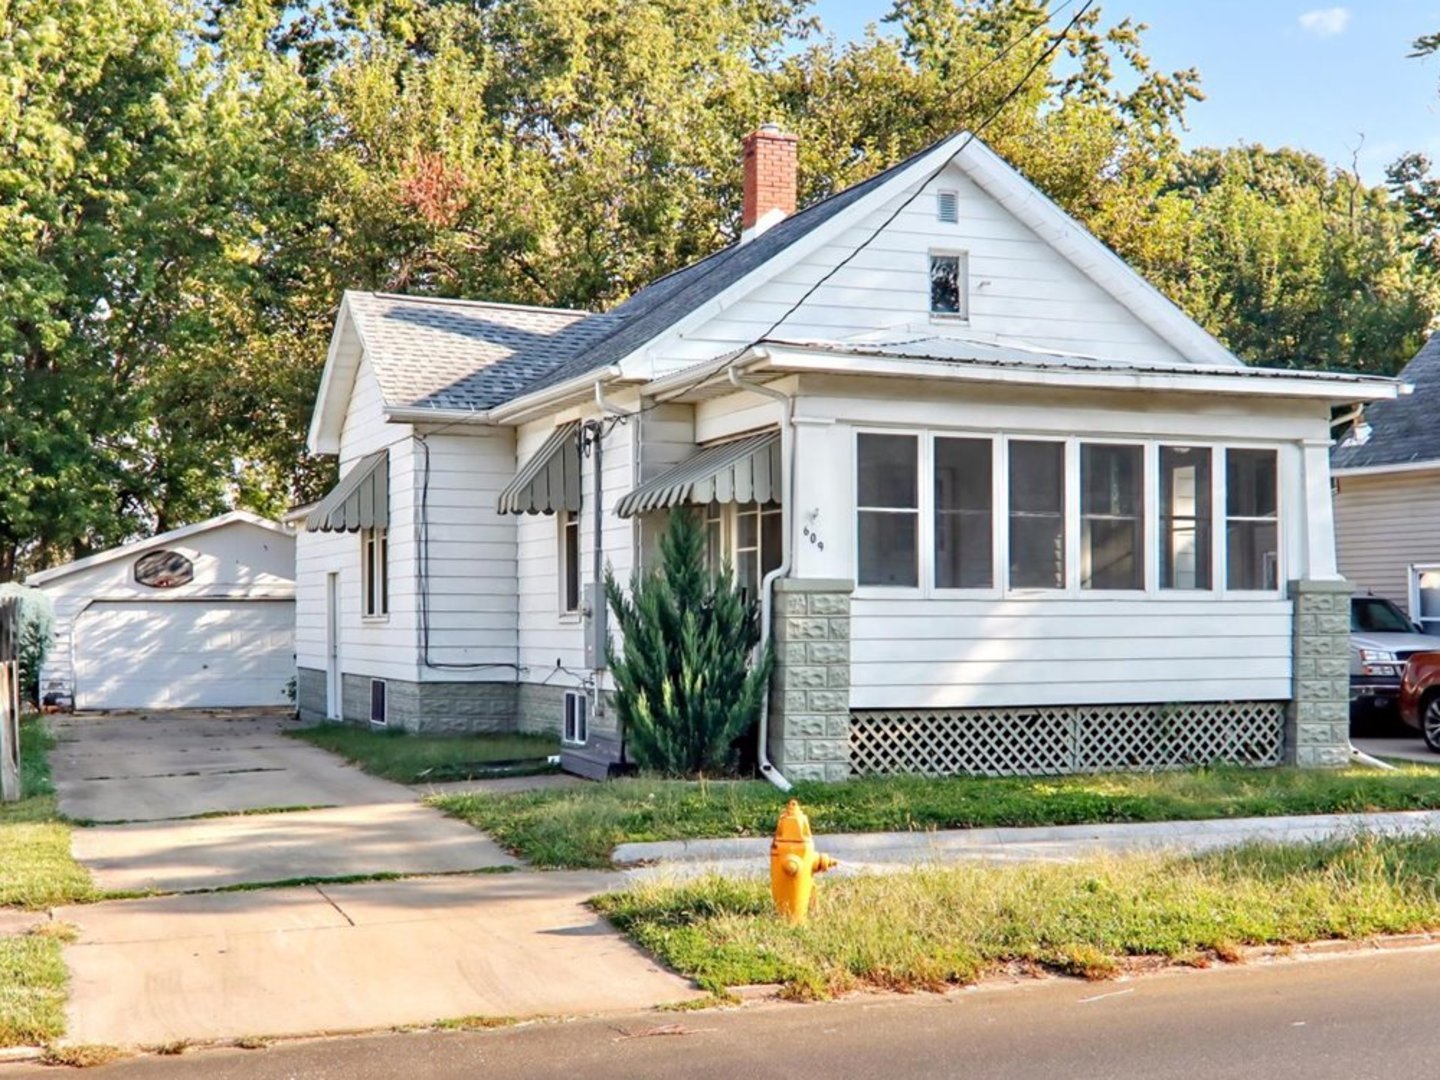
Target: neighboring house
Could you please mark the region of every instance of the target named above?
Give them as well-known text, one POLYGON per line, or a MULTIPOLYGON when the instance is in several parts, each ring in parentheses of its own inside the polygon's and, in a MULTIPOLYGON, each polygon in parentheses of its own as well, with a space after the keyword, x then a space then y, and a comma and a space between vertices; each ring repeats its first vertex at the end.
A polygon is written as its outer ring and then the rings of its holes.
POLYGON ((348 292, 341 306, 310 433, 311 451, 340 456, 341 485, 308 515, 299 546, 297 650, 302 713, 426 729, 520 728, 561 732, 567 766, 598 773, 618 749, 602 647, 606 621, 590 590, 599 564, 626 581, 676 507, 703 514, 714 561, 729 561, 773 628, 778 660, 761 748, 785 777, 834 779, 870 771, 1055 772, 1213 760, 1335 762, 1348 757, 1344 592, 1335 564, 1328 457, 1332 408, 1395 396, 1391 379, 1248 368, 979 141, 957 134, 856 186, 795 213, 795 139, 767 126, 745 138, 745 202, 741 242, 653 283, 607 314, 348 292))
POLYGON ((91 709, 270 706, 287 704, 294 671, 294 534, 280 525, 246 512, 236 511, 31 575, 26 583, 45 592, 54 611, 54 640, 39 674, 41 703, 91 709))
POLYGON ((1338 556, 1341 572, 1360 590, 1394 600, 1431 633, 1440 633, 1440 336, 1433 334, 1398 376, 1413 392, 1394 400, 1380 401, 1366 408, 1363 419, 1331 454, 1338 556))

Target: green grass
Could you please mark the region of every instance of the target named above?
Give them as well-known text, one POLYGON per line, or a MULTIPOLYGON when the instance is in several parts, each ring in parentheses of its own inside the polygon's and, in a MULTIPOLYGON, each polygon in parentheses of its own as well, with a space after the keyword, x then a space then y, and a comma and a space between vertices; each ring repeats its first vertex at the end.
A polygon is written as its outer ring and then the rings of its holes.
POLYGON ((61 904, 91 901, 98 897, 87 871, 70 856, 70 825, 58 813, 47 757, 55 741, 41 717, 30 717, 22 721, 21 734, 23 800, 16 803, 0 805, 0 906, 40 909, 61 904))
POLYGON ((64 1034, 68 975, 61 953, 62 942, 55 937, 41 936, 0 937, 0 1047, 19 1045, 41 1045, 64 1034))
MULTIPOLYGON (((855 780, 842 784, 797 784, 795 790, 817 833, 927 830, 949 828, 1127 822, 1440 808, 1440 768, 1410 766, 1388 773, 1357 769, 1323 770, 1220 768, 1156 773, 1042 778, 949 778, 893 777, 855 780)), ((431 804, 484 830, 511 851, 542 867, 592 868, 609 866, 612 849, 621 842, 770 835, 786 797, 765 782, 687 782, 637 779, 505 795, 466 794, 434 797, 431 804)))
POLYGON ((773 913, 767 881, 708 878, 680 884, 642 886, 597 898, 593 905, 638 944, 717 995, 744 984, 781 983, 789 996, 813 999, 858 989, 935 990, 968 983, 1016 965, 1096 978, 1112 977, 1141 956, 1194 965, 1238 957, 1244 946, 1295 944, 1440 929, 1440 838, 1360 840, 1296 846, 1258 845, 1200 856, 1139 856, 1096 858, 1073 864, 1006 867, 971 865, 882 876, 822 879, 808 925, 794 928, 773 913))
POLYGON ((338 724, 326 724, 293 732, 295 737, 346 758, 368 773, 400 783, 442 782, 498 775, 517 775, 551 771, 545 757, 559 752, 557 740, 547 736, 513 734, 450 736, 418 735, 396 730, 375 730, 338 724))

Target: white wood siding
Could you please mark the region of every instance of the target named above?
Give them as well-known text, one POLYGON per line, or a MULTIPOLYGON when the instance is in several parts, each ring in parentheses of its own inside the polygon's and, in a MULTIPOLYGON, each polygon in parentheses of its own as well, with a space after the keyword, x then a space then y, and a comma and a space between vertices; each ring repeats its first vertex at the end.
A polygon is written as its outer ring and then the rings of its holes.
POLYGON ((117 559, 51 581, 42 587, 54 611, 54 639, 40 674, 41 693, 73 693, 74 684, 72 637, 76 617, 97 600, 133 599, 178 600, 206 597, 256 598, 277 597, 288 599, 295 595, 296 546, 294 538, 244 522, 236 522, 163 546, 192 559, 195 580, 188 586, 160 590, 136 584, 133 572, 136 556, 117 559))
POLYGON ((1340 573, 1355 585, 1357 592, 1373 592, 1408 609, 1409 567, 1415 564, 1440 564, 1440 469, 1433 471, 1339 477, 1334 503, 1337 548, 1340 573))
POLYGON ((1104 704, 1289 698, 1291 605, 1287 600, 1244 601, 1046 600, 855 599, 852 603, 852 708, 863 709, 973 707, 1016 705, 1104 704))
POLYGON ((432 681, 515 681, 518 637, 517 529, 513 518, 496 513, 498 495, 515 473, 515 432, 511 428, 426 433, 415 457, 417 489, 423 493, 428 539, 424 546, 430 634, 429 665, 421 665, 421 678, 432 681), (429 476, 426 484, 426 449, 428 445, 429 476))
POLYGON ((414 681, 418 676, 418 628, 416 602, 415 454, 411 427, 384 421, 380 392, 366 360, 361 360, 341 434, 340 475, 344 475, 361 457, 383 448, 389 448, 389 503, 388 554, 389 616, 383 619, 365 619, 361 613, 361 541, 359 533, 300 532, 297 547, 297 602, 296 641, 298 666, 320 670, 326 669, 326 578, 331 571, 339 574, 338 662, 343 673, 414 681))
POLYGON ((814 292, 772 337, 842 339, 894 327, 940 334, 951 332, 1018 340, 1043 348, 1135 362, 1173 362, 1187 359, 1069 261, 952 166, 933 181, 887 226, 885 220, 910 192, 905 193, 690 332, 679 342, 667 343, 654 360, 654 370, 662 372, 717 355, 758 338, 800 298, 878 228, 879 232, 867 247, 814 292), (938 318, 929 314, 929 251, 965 252, 968 263, 968 321, 938 318), (945 225, 937 220, 935 192, 942 189, 958 192, 959 223, 945 225))
MULTIPOLYGON (((558 519, 556 515, 517 515, 519 604, 519 657, 521 681, 564 686, 578 686, 585 675, 583 627, 580 615, 561 612, 558 519)), ((620 581, 628 583, 635 556, 636 534, 632 521, 618 517, 614 512, 617 503, 634 485, 633 436, 636 420, 614 426, 603 442, 603 559, 620 581)), ((593 580, 594 530, 593 495, 593 456, 582 457, 582 505, 580 525, 580 579, 582 587, 593 580)), ((518 431, 516 467, 528 460, 559 423, 594 415, 592 411, 582 411, 525 424, 518 431)), ((621 398, 617 403, 633 407, 633 402, 621 398)))

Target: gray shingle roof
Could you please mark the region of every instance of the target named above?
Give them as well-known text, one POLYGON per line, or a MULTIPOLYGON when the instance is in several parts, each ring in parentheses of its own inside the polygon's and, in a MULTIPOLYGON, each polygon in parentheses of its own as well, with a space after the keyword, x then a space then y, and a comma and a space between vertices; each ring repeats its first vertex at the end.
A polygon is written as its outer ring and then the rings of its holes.
POLYGON ((1331 459, 1333 468, 1363 468, 1440 460, 1440 332, 1432 335, 1397 377, 1414 386, 1413 394, 1371 404, 1365 409, 1365 420, 1370 430, 1363 444, 1348 440, 1332 450, 1331 459))
POLYGON ((515 396, 606 328, 609 316, 587 316, 585 312, 351 291, 345 296, 387 406, 483 411, 515 396))
POLYGON ((745 244, 735 244, 650 283, 606 314, 351 291, 346 296, 388 407, 486 410, 509 400, 612 365, 854 203, 932 149, 933 145, 852 187, 806 207, 745 244))

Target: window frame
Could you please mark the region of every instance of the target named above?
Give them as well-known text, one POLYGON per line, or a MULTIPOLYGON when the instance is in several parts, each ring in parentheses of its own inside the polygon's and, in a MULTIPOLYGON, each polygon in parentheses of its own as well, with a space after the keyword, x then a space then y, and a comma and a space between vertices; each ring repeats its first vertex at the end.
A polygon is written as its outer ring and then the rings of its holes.
POLYGON ((588 743, 589 697, 585 690, 567 689, 562 698, 561 741, 564 746, 583 746, 588 743))
MULTIPOLYGON (((1286 594, 1288 575, 1287 554, 1286 550, 1288 535, 1285 526, 1286 484, 1286 463, 1283 445, 1236 441, 1217 444, 1220 451, 1218 468, 1214 469, 1218 512, 1214 512, 1215 526, 1215 552, 1216 586, 1222 596, 1246 598, 1267 598, 1286 594), (1229 468, 1228 453, 1235 450, 1254 450, 1272 452, 1275 457, 1275 517, 1276 588, 1239 589, 1229 587, 1229 556, 1228 527, 1232 518, 1229 512, 1227 481, 1229 468)), ((1272 520, 1238 515, 1234 520, 1252 522, 1272 520)))
POLYGON ((926 290, 926 309, 929 319, 936 322, 968 324, 971 315, 969 251, 961 248, 935 247, 927 250, 925 270, 926 290), (957 312, 936 311, 933 307, 931 288, 933 277, 933 263, 936 258, 954 258, 958 261, 957 276, 957 312))
POLYGON ((933 484, 933 464, 930 460, 930 433, 924 429, 875 427, 854 427, 851 439, 851 462, 852 484, 851 545, 856 590, 863 595, 888 596, 911 596, 925 590, 927 581, 932 581, 933 550, 928 553, 926 537, 933 534, 933 523, 927 524, 927 485, 933 484), (860 500, 859 444, 861 435, 900 435, 915 438, 917 460, 916 483, 916 504, 913 509, 894 507, 861 507, 860 500), (861 585, 859 578, 860 544, 860 521, 862 512, 915 515, 917 585, 861 585))
POLYGON ((360 608, 362 620, 369 622, 383 622, 389 620, 388 545, 388 526, 365 527, 360 530, 360 608), (375 592, 378 584, 378 598, 375 592))
POLYGON ((764 541, 769 527, 779 534, 781 563, 783 563, 785 542, 783 509, 778 502, 773 501, 761 503, 752 500, 745 502, 713 502, 700 507, 706 538, 706 563, 708 569, 718 573, 722 564, 728 564, 735 582, 743 587, 749 584, 740 578, 739 555, 742 550, 754 552, 759 576, 755 584, 757 596, 749 599, 758 600, 758 590, 768 572, 764 566, 764 541), (757 519, 756 544, 742 549, 739 544, 739 520, 743 507, 747 513, 753 512, 757 519), (719 560, 712 562, 711 535, 717 540, 719 560))
POLYGON ((556 512, 557 524, 557 609, 563 619, 579 620, 583 598, 583 583, 581 579, 581 548, 580 515, 566 510, 556 512), (568 538, 572 530, 575 537, 575 556, 573 563, 569 556, 568 538), (569 607, 569 589, 572 579, 574 583, 575 605, 569 607))
POLYGON ((905 424, 854 423, 850 427, 851 506, 849 530, 856 597, 880 599, 1024 600, 1073 599, 1097 601, 1146 599, 1166 603, 1237 599, 1284 599, 1288 577, 1288 541, 1287 508, 1290 500, 1288 443, 1176 435, 1141 437, 1099 432, 1074 435, 1017 428, 976 428, 905 424), (1143 587, 1139 589, 1083 589, 1080 582, 1081 527, 1080 446, 1086 444, 1140 446, 1142 451, 1142 481, 1143 587), (917 586, 860 585, 859 435, 916 435, 918 460, 917 586), (945 437, 992 441, 992 586, 988 588, 939 588, 935 583, 934 441, 945 437), (1012 587, 1009 570, 1009 487, 1010 444, 1015 441, 1064 443, 1065 584, 1062 588, 1012 587), (1215 510, 1226 506, 1225 452, 1232 449, 1270 450, 1277 456, 1277 588, 1243 591, 1227 588, 1226 531, 1228 515, 1215 510), (1161 519, 1159 462, 1161 446, 1208 450, 1211 462, 1210 587, 1194 589, 1160 588, 1161 519))

